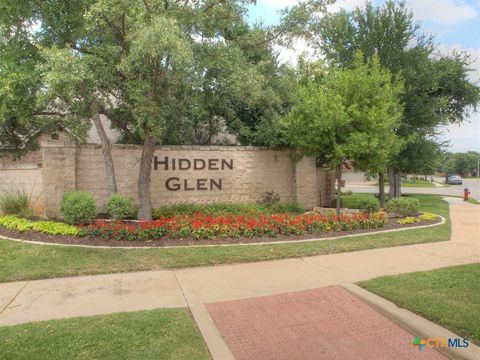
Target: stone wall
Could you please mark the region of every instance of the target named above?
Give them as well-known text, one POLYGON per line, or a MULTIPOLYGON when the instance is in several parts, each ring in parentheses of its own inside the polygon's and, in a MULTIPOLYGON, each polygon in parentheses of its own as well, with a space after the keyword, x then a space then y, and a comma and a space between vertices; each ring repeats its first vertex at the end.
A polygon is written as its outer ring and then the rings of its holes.
POLYGON ((4 166, 9 165, 14 166, 22 164, 29 165, 35 165, 41 168, 43 160, 42 150, 40 144, 51 142, 58 144, 61 142, 68 141, 68 134, 64 131, 59 131, 55 134, 58 136, 58 140, 54 140, 51 134, 43 133, 39 134, 34 140, 39 144, 39 147, 34 150, 30 151, 26 153, 18 159, 13 153, 3 150, 0 154, 0 166, 3 165, 4 166))
MULTIPOLYGON (((279 194, 282 201, 297 201, 305 207, 310 208, 326 203, 329 195, 331 200, 327 184, 320 186, 319 181, 323 182, 328 178, 326 169, 320 176, 313 158, 305 158, 297 163, 290 157, 289 152, 257 147, 221 146, 163 146, 156 149, 151 180, 152 205, 156 207, 167 204, 183 203, 236 202, 249 202, 258 201, 267 191, 273 191, 279 194)), ((63 143, 48 143, 43 146, 43 165, 42 174, 45 197, 45 212, 47 216, 57 216, 62 194, 67 190, 78 189, 85 190, 93 193, 97 200, 97 205, 102 209, 108 197, 108 191, 103 157, 100 146, 94 145, 75 146, 63 143)), ((137 200, 137 183, 141 152, 141 147, 134 145, 114 145, 112 148, 118 191, 137 200)))
POLYGON ((0 164, 0 193, 16 191, 20 191, 24 192, 29 196, 36 215, 43 215, 44 201, 41 170, 37 165, 31 164, 0 164))
POLYGON ((317 167, 317 182, 319 197, 319 205, 322 207, 328 207, 333 206, 333 203, 335 191, 335 172, 328 169, 324 167, 317 167))

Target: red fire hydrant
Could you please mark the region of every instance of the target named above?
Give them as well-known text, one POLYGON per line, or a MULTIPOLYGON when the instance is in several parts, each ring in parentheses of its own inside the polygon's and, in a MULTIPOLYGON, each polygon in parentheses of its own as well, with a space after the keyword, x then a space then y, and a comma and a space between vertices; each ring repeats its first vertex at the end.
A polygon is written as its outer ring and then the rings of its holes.
POLYGON ((464 191, 464 201, 467 201, 469 199, 469 195, 470 193, 468 188, 465 188, 464 191))

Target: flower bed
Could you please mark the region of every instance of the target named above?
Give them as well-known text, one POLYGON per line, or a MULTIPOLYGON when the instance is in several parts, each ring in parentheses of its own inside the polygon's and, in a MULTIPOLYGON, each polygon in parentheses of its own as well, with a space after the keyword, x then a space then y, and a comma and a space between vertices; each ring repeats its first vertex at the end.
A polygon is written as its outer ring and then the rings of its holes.
POLYGON ((80 227, 79 236, 109 240, 124 241, 122 240, 135 241, 157 240, 163 237, 176 238, 192 237, 194 239, 234 238, 233 239, 283 235, 295 235, 327 233, 360 229, 372 229, 382 227, 386 224, 386 218, 383 213, 346 215, 342 214, 339 218, 335 215, 313 214, 293 215, 289 214, 261 215, 238 215, 212 216, 201 213, 190 215, 165 217, 152 221, 142 221, 135 223, 120 221, 109 222, 101 221, 80 227))

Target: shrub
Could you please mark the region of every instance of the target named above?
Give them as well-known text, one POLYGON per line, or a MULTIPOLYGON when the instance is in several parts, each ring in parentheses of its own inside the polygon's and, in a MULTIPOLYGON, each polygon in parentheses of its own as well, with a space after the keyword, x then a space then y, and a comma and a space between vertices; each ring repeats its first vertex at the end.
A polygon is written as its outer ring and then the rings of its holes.
POLYGON ((261 198, 260 203, 268 207, 272 207, 271 206, 280 202, 280 198, 279 194, 274 192, 275 191, 271 191, 264 193, 261 198))
POLYGON ((94 196, 90 193, 83 191, 74 190, 64 193, 61 204, 61 211, 63 215, 65 221, 70 224, 75 224, 87 222, 90 222, 96 218, 97 213, 96 204, 94 196))
POLYGON ((76 236, 78 233, 78 229, 76 226, 68 225, 63 223, 48 221, 31 221, 11 215, 8 216, 0 217, 0 225, 5 227, 11 229, 17 230, 21 232, 29 230, 32 230, 48 234, 57 235, 71 235, 76 236))
POLYGON ((274 213, 288 213, 299 214, 303 213, 307 210, 304 208, 296 202, 291 201, 293 202, 280 202, 271 206, 271 211, 274 213))
POLYGON ((357 208, 367 213, 374 213, 379 211, 380 209, 380 204, 378 199, 371 197, 369 198, 361 198, 357 200, 357 208))
POLYGON ((118 220, 129 219, 133 219, 136 217, 137 209, 132 199, 123 195, 119 194, 114 194, 107 201, 105 209, 107 214, 113 219, 118 220))
POLYGON ((17 189, 4 190, 0 196, 0 211, 5 215, 15 215, 23 217, 28 217, 32 215, 33 211, 31 203, 31 196, 23 190, 17 189))
POLYGON ((386 208, 387 212, 393 214, 401 216, 415 216, 418 214, 420 203, 418 199, 410 198, 393 198, 386 203, 386 208))

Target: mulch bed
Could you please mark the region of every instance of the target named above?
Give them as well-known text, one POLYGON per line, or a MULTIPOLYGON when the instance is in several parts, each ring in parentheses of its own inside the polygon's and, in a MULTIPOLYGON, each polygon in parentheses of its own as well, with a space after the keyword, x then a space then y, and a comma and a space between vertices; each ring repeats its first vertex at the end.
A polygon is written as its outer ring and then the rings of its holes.
POLYGON ((230 238, 223 239, 219 238, 211 240, 205 239, 196 240, 190 237, 184 238, 170 238, 166 236, 159 240, 141 241, 122 241, 106 240, 99 238, 92 239, 85 237, 66 236, 45 234, 31 230, 23 232, 0 227, 0 236, 39 242, 78 245, 103 246, 114 247, 154 247, 177 246, 206 245, 237 244, 284 241, 289 241, 294 242, 300 240, 336 237, 354 234, 373 233, 384 230, 388 230, 435 224, 441 222, 440 216, 436 221, 423 221, 412 224, 401 225, 397 223, 398 218, 388 218, 385 226, 381 228, 371 229, 360 229, 349 231, 343 231, 317 234, 291 235, 282 235, 280 234, 275 237, 261 237, 234 239, 230 238))

